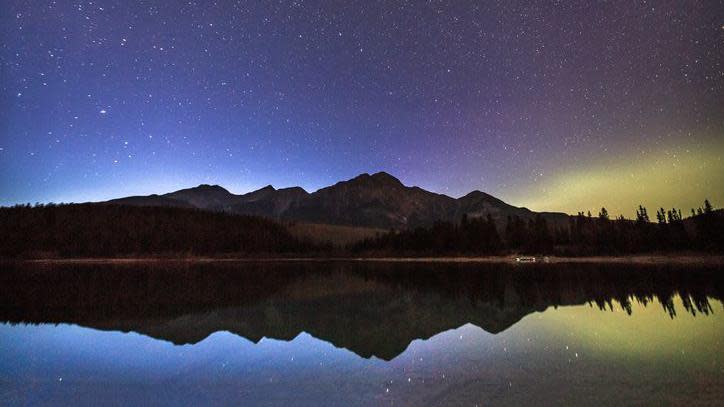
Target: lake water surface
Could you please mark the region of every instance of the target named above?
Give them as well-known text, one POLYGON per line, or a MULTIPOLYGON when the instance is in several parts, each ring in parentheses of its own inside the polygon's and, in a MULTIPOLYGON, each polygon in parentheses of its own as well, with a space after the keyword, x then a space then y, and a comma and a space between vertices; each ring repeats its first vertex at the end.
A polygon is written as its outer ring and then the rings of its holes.
POLYGON ((526 266, 320 263, 312 264, 202 264, 172 263, 147 265, 6 266, 0 279, 0 405, 72 404, 77 405, 197 405, 201 404, 266 405, 434 405, 687 404, 715 405, 724 403, 724 329, 721 270, 715 268, 531 265, 526 266))

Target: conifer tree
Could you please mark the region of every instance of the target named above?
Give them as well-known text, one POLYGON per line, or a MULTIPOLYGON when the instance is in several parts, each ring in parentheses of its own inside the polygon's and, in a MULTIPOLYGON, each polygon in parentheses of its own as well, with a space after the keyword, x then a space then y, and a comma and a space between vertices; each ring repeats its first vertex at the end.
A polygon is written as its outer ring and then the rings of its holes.
POLYGON ((705 199, 704 204, 704 208, 703 212, 706 214, 712 213, 713 212, 713 208, 709 200, 707 199, 705 199))
POLYGON ((599 219, 604 220, 609 220, 609 216, 608 212, 605 207, 602 207, 600 212, 599 213, 599 219))

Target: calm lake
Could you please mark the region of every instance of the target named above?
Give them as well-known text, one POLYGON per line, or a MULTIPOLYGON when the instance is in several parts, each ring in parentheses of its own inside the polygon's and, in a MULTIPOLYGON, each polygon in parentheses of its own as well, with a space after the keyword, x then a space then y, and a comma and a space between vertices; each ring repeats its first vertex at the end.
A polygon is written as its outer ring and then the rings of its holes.
POLYGON ((721 268, 605 265, 540 265, 371 264, 341 263, 255 263, 3 266, 0 276, 0 405, 72 404, 77 405, 197 405, 220 404, 245 405, 438 405, 685 404, 693 401, 703 405, 724 404, 724 335, 723 276, 721 268))

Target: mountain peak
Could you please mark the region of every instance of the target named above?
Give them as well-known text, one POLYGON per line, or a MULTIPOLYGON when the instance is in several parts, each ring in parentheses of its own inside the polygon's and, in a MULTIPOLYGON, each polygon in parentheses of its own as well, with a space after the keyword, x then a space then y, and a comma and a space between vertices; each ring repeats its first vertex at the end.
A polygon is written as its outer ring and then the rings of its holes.
POLYGON ((272 185, 268 185, 261 188, 242 195, 243 198, 248 199, 257 199, 268 196, 273 193, 277 191, 272 185))
POLYGON ((516 208, 511 205, 487 193, 477 190, 475 190, 462 197, 457 200, 460 204, 466 207, 478 207, 482 204, 505 209, 511 209, 516 208))
POLYGON ((371 175, 368 173, 363 173, 352 179, 349 181, 357 182, 370 183, 374 185, 404 186, 400 180, 386 172, 381 171, 371 175))
POLYGON ((218 185, 200 184, 200 185, 172 192, 164 195, 169 196, 176 196, 188 194, 199 194, 197 193, 206 194, 211 193, 215 194, 224 195, 232 195, 229 191, 222 187, 218 185))
POLYGON ((171 198, 185 203, 193 207, 206 208, 217 208, 223 206, 225 202, 233 196, 228 190, 218 185, 200 184, 199 186, 180 190, 162 195, 161 198, 171 198))
POLYGON ((399 184, 402 184, 400 180, 388 173, 383 171, 381 171, 371 175, 372 179, 383 182, 387 182, 399 184))
POLYGON ((468 198, 469 199, 475 198, 476 199, 498 199, 491 195, 486 193, 479 190, 473 190, 461 198, 462 199, 468 198))
POLYGON ((229 193, 229 191, 219 185, 215 184, 212 185, 208 184, 201 184, 194 188, 188 188, 191 189, 199 190, 204 191, 211 191, 224 192, 229 193))

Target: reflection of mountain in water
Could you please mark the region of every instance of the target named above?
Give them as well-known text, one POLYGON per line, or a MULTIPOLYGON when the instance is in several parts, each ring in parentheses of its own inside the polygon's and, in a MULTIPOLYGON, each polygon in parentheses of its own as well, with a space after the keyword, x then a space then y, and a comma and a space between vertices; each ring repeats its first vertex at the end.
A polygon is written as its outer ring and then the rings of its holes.
POLYGON ((681 295, 687 313, 709 313, 712 309, 706 297, 721 299, 722 280, 717 269, 676 269, 656 267, 606 266, 551 266, 515 267, 500 265, 452 265, 328 263, 301 264, 199 264, 172 263, 163 265, 17 267, 0 274, 1 319, 9 322, 54 323, 74 323, 99 329, 133 331, 178 344, 195 343, 217 331, 229 331, 256 342, 263 337, 290 340, 302 332, 351 350, 363 357, 375 356, 388 360, 403 352, 412 340, 428 338, 440 332, 471 323, 491 333, 502 332, 530 313, 552 306, 592 303, 602 309, 613 307, 615 301, 628 311, 632 300, 646 304, 656 298, 670 315, 675 316, 672 299, 675 294, 681 295))

